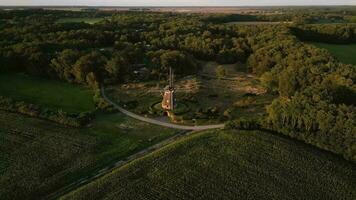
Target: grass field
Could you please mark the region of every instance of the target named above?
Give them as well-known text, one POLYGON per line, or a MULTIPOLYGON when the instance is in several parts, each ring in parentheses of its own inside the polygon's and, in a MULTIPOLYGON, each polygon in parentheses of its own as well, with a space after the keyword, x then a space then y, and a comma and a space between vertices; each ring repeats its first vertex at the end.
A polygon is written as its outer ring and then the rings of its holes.
POLYGON ((334 44, 321 43, 317 43, 313 42, 315 43, 310 43, 320 48, 322 48, 326 49, 339 60, 347 64, 351 64, 356 65, 356 44, 348 44, 344 45, 334 44))
POLYGON ((26 117, 21 115, 0 111, 0 200, 21 199, 39 199, 74 181, 86 176, 96 169, 100 169, 158 142, 174 134, 175 130, 154 126, 128 118, 119 114, 99 114, 90 127, 79 129, 64 127, 45 121, 26 117))
POLYGON ((105 19, 106 18, 62 18, 57 21, 57 23, 78 23, 83 22, 89 24, 94 24, 99 22, 105 19))
POLYGON ((57 110, 61 110, 72 113, 95 110, 95 106, 93 100, 93 93, 90 89, 75 85, 58 81, 43 79, 22 74, 0 74, 0 95, 7 97, 10 97, 18 101, 23 101, 43 106, 52 109, 57 110))
POLYGON ((99 179, 63 197, 62 200, 95 199, 130 199, 135 200, 146 199, 277 199, 356 199, 356 170, 355 166, 335 156, 312 147, 288 139, 262 132, 244 131, 212 131, 198 134, 179 141, 167 147, 126 165, 99 179))

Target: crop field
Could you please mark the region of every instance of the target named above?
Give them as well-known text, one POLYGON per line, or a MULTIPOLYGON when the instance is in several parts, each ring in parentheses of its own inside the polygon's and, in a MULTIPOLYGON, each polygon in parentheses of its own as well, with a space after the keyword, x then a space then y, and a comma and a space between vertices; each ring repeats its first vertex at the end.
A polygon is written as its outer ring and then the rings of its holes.
POLYGON ((100 114, 90 127, 79 129, 64 127, 46 121, 25 117, 21 115, 0 111, 0 195, 2 200, 13 199, 38 199, 47 195, 68 184, 85 176, 93 171, 113 163, 160 141, 175 133, 174 130, 153 126, 133 120, 119 114, 100 114))
POLYGON ((10 97, 18 101, 24 101, 28 103, 32 103, 37 105, 41 105, 48 108, 56 110, 61 110, 72 113, 82 112, 94 110, 95 108, 93 100, 93 92, 88 88, 58 81, 52 80, 43 79, 23 74, 9 74, 5 73, 0 75, 0 94, 6 97, 10 97))
POLYGON ((94 24, 99 22, 105 19, 106 18, 62 18, 57 21, 57 23, 79 23, 81 22, 89 24, 94 24))
POLYGON ((333 55, 342 62, 343 62, 347 64, 351 64, 356 65, 356 44, 347 44, 343 45, 337 44, 317 43, 313 42, 315 43, 310 43, 320 48, 326 49, 333 55))
POLYGON ((62 200, 97 199, 226 199, 356 199, 356 186, 356 169, 353 165, 331 154, 323 152, 315 148, 282 137, 259 131, 210 131, 187 137, 158 151, 152 153, 143 158, 134 161, 91 183, 61 198, 62 200))

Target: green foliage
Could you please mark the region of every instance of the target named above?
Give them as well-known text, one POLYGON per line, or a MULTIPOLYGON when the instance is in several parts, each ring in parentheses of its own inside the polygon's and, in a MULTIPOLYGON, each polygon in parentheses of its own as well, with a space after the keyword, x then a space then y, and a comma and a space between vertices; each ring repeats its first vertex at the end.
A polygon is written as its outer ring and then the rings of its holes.
POLYGON ((61 198, 61 200, 97 199, 105 199, 109 198, 124 199, 182 199, 234 199, 238 198, 247 199, 354 199, 356 195, 355 190, 355 169, 353 165, 333 155, 291 140, 259 131, 212 131, 197 134, 176 142, 141 159, 136 160, 85 186, 61 198))
POLYGON ((219 65, 218 67, 217 65, 216 72, 216 76, 220 79, 226 76, 226 72, 225 68, 221 65, 219 65))
POLYGON ((274 101, 267 109, 268 115, 268 124, 266 126, 282 133, 315 145, 322 148, 344 156, 344 158, 356 162, 356 152, 353 146, 356 141, 355 133, 356 129, 356 123, 355 107, 342 104, 337 106, 333 104, 329 104, 323 100, 320 100, 317 104, 305 96, 299 94, 288 100, 279 99, 274 101))
POLYGON ((90 73, 93 73, 99 75, 100 73, 99 69, 103 68, 105 64, 105 59, 100 53, 96 52, 92 52, 79 58, 73 66, 73 74, 75 78, 75 81, 79 83, 86 83, 87 77, 90 73))
POLYGON ((285 70, 281 73, 279 77, 278 84, 279 88, 278 89, 280 96, 285 97, 291 97, 295 92, 298 87, 296 77, 295 77, 297 73, 290 68, 286 70, 285 70))
POLYGON ((309 25, 293 27, 292 29, 293 33, 297 35, 300 39, 315 42, 320 42, 341 44, 346 43, 355 43, 356 41, 356 25, 354 24, 337 24, 335 25, 329 24, 325 25, 309 25))
POLYGON ((110 60, 106 63, 105 68, 106 71, 108 76, 111 77, 113 82, 124 82, 129 74, 128 69, 127 67, 128 63, 122 55, 118 54, 117 54, 113 56, 111 60, 110 60))
POLYGON ((178 75, 183 75, 192 74, 198 71, 198 66, 195 59, 187 54, 183 52, 179 51, 163 50, 157 50, 159 51, 154 51, 147 52, 148 56, 151 60, 150 64, 152 68, 155 75, 160 76, 166 76, 168 73, 170 66, 173 69, 175 74, 178 75))
POLYGON ((261 124, 259 119, 253 118, 242 118, 244 117, 236 119, 228 122, 225 126, 225 128, 230 129, 247 130, 257 130, 261 128, 261 124))
POLYGON ((266 88, 269 92, 274 92, 278 91, 278 80, 275 79, 272 72, 267 72, 263 73, 260 77, 260 81, 262 86, 266 88))
POLYGON ((77 114, 69 114, 60 110, 56 111, 52 111, 46 108, 31 104, 27 104, 23 102, 16 102, 11 99, 0 96, 0 110, 3 110, 12 112, 16 112, 27 115, 33 117, 49 120, 63 125, 75 127, 79 127, 83 126, 87 124, 92 120, 93 116, 93 112, 84 112, 77 114))

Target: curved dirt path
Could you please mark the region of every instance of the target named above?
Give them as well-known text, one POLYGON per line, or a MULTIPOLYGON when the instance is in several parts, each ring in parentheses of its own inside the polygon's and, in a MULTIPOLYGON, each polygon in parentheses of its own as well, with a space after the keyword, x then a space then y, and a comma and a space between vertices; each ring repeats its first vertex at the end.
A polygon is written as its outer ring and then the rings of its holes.
POLYGON ((105 94, 104 89, 104 87, 101 87, 101 93, 103 98, 109 103, 121 112, 126 115, 135 119, 149 123, 170 128, 184 130, 191 130, 198 131, 211 129, 215 129, 224 128, 224 124, 206 125, 190 126, 186 125, 182 125, 164 122, 150 118, 144 117, 131 112, 123 108, 109 99, 105 94))

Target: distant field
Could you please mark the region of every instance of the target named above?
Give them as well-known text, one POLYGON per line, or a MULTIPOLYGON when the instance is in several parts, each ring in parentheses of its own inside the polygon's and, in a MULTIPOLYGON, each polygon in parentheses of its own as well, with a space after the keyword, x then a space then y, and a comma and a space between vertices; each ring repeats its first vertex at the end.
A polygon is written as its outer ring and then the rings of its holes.
POLYGON ((212 131, 198 134, 187 138, 124 166, 101 178, 61 198, 62 200, 97 199, 130 199, 134 200, 147 199, 276 199, 356 199, 356 169, 354 165, 328 153, 323 152, 315 148, 281 137, 258 131, 212 131))
POLYGON ((258 21, 248 21, 250 22, 242 21, 239 21, 235 22, 229 22, 225 24, 232 25, 274 25, 279 24, 292 23, 290 22, 274 22, 258 21))
POLYGON ((0 111, 0 200, 20 199, 37 200, 57 190, 62 187, 91 173, 93 169, 102 168, 156 143, 175 133, 175 130, 154 126, 128 118, 120 114, 99 114, 90 127, 79 129, 64 127, 45 121, 27 117, 21 115, 0 111))
POLYGON ((16 100, 36 104, 57 110, 60 109, 67 112, 77 112, 90 111, 96 109, 93 100, 93 93, 90 89, 75 85, 58 81, 43 79, 22 74, 8 74, 0 74, 0 95, 7 97, 10 97, 16 100))
POLYGON ((89 24, 94 24, 99 22, 105 19, 106 18, 62 18, 57 21, 57 23, 68 23, 83 22, 89 24))
POLYGON ((352 64, 356 65, 356 44, 348 44, 342 45, 336 44, 318 43, 313 42, 312 44, 320 48, 322 48, 326 49, 333 55, 342 62, 343 62, 347 64, 352 64))

